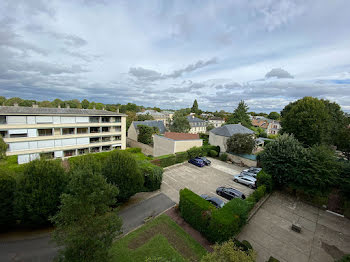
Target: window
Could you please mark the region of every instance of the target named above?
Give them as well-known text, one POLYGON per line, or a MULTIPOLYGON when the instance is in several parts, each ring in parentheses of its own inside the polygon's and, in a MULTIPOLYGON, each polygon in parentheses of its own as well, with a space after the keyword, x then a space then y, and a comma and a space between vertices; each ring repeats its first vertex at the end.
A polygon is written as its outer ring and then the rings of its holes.
POLYGON ((100 147, 94 147, 90 148, 90 151, 91 153, 100 152, 100 147))
POLYGON ((121 127, 120 126, 116 126, 115 128, 115 132, 121 132, 121 127))
POLYGON ((102 127, 102 132, 109 132, 109 127, 102 127))
POLYGON ((102 151, 110 151, 111 147, 112 146, 102 146, 102 151))
POLYGON ((6 117, 7 116, 0 116, 0 124, 7 124, 6 117))
POLYGON ((121 117, 120 116, 116 116, 115 119, 115 121, 113 122, 120 123, 121 121, 121 117))
POLYGON ((121 136, 116 136, 115 135, 114 140, 121 140, 121 136))
POLYGON ((38 129, 38 136, 52 136, 53 134, 53 133, 52 129, 38 129))
POLYGON ((87 134, 88 132, 88 128, 77 128, 77 134, 87 134))
POLYGON ((74 156, 76 152, 75 150, 69 150, 62 152, 64 153, 64 157, 67 157, 74 156))
POLYGON ((96 138, 90 138, 90 143, 96 143, 100 142, 100 140, 97 136, 96 138))
POLYGON ((98 127, 90 127, 90 133, 100 133, 100 128, 98 127))
POLYGON ((110 117, 102 117, 102 123, 106 123, 110 122, 110 117))
POLYGON ((54 157, 54 152, 49 152, 47 153, 40 153, 40 158, 49 159, 53 159, 54 157))
POLYGON ((26 137, 27 137, 27 133, 23 133, 21 134, 10 134, 10 138, 26 137))
POLYGON ((83 149, 78 149, 78 155, 81 155, 89 153, 89 149, 87 148, 81 148, 83 149))
POLYGON ((7 131, 0 131, 0 136, 3 138, 7 137, 7 131))
POLYGON ((62 135, 70 135, 75 134, 75 129, 73 128, 62 128, 62 135))
POLYGON ((111 137, 102 137, 102 142, 106 142, 111 141, 111 137))
POLYGON ((99 117, 94 117, 96 116, 92 117, 89 117, 89 122, 92 123, 99 123, 100 121, 99 122, 99 117))

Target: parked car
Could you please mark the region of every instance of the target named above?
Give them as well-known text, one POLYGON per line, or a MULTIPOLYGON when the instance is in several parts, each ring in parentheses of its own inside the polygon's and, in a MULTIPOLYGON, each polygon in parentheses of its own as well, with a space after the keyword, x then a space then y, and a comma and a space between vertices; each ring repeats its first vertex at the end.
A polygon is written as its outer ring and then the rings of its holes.
POLYGON ((257 176, 257 174, 255 173, 250 172, 245 170, 244 170, 239 174, 245 176, 250 176, 256 178, 257 176))
POLYGON ((202 198, 206 200, 212 204, 217 208, 222 208, 225 204, 221 199, 214 197, 212 197, 204 194, 200 196, 202 197, 202 198))
POLYGON ((238 190, 233 188, 223 187, 219 187, 216 189, 216 193, 221 196, 229 200, 230 200, 234 198, 239 198, 244 199, 246 198, 244 194, 238 190))
POLYGON ((250 188, 255 188, 256 186, 256 179, 254 177, 245 175, 235 175, 233 178, 233 179, 235 182, 247 185, 250 188))
POLYGON ((205 166, 205 164, 203 160, 197 158, 193 158, 193 159, 188 160, 188 162, 199 167, 201 167, 205 166))
POLYGON ((211 163, 212 162, 205 157, 197 157, 197 158, 202 160, 205 164, 205 165, 209 166, 211 163))
POLYGON ((262 170, 262 168, 252 167, 251 167, 248 169, 243 170, 243 171, 257 174, 262 170))

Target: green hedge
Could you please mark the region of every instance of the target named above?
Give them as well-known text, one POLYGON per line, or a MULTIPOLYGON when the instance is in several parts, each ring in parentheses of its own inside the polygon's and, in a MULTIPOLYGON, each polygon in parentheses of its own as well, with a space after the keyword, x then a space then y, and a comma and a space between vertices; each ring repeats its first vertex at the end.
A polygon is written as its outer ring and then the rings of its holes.
POLYGON ((0 230, 5 229, 6 229, 10 226, 15 224, 14 213, 14 202, 16 186, 16 179, 15 181, 13 174, 3 173, 1 169, 0 172, 0 210, 1 210, 0 215, 0 230))
POLYGON ((279 262, 279 260, 271 256, 270 256, 269 260, 266 262, 279 262))
POLYGON ((187 151, 189 159, 191 159, 197 157, 204 156, 205 154, 205 150, 204 152, 203 147, 193 147, 188 150, 187 151))
POLYGON ((214 151, 218 154, 216 154, 217 156, 220 152, 220 147, 218 146, 209 145, 206 145, 202 146, 202 152, 204 156, 208 156, 209 155, 210 157, 210 151, 214 151))
POLYGON ((226 162, 228 157, 227 153, 222 153, 219 158, 220 160, 225 162, 225 160, 226 162))
POLYGON ((262 185, 258 187, 251 195, 255 200, 255 202, 258 202, 266 193, 266 186, 264 185, 262 185))
POLYGON ((175 154, 176 156, 176 163, 181 163, 187 160, 188 160, 188 153, 186 152, 179 152, 175 154))
POLYGON ((160 189, 161 183, 162 183, 163 169, 160 167, 152 164, 147 161, 143 161, 139 163, 140 169, 144 177, 144 186, 145 190, 150 192, 153 191, 160 189))
POLYGON ((208 155, 212 157, 217 157, 218 156, 218 152, 214 150, 210 150, 208 155))
POLYGON ((262 170, 257 174, 257 186, 265 185, 266 189, 266 190, 268 193, 272 192, 273 188, 274 188, 272 176, 269 174, 268 174, 262 170))

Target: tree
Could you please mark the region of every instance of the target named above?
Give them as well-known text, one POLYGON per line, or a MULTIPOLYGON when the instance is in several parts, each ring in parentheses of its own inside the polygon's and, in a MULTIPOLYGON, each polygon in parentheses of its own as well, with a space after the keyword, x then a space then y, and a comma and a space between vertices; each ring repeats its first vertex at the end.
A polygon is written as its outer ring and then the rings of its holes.
POLYGON ((216 127, 212 124, 209 124, 206 129, 207 131, 208 132, 216 127))
POLYGON ((268 116, 269 119, 278 120, 280 119, 280 114, 276 112, 270 112, 270 114, 268 116))
POLYGON ((227 125, 228 124, 236 124, 240 123, 244 126, 248 128, 249 128, 252 126, 250 118, 247 112, 249 108, 248 107, 243 100, 241 101, 240 101, 237 108, 235 109, 233 114, 228 117, 227 125))
POLYGON ((191 111, 192 113, 196 113, 197 115, 199 108, 198 109, 198 104, 197 100, 194 100, 193 107, 192 105, 191 111))
POLYGON ((227 141, 227 151, 230 152, 238 154, 251 154, 255 146, 255 141, 251 134, 233 134, 227 141))
POLYGON ((250 249, 246 251, 236 246, 234 242, 232 241, 228 241, 218 245, 218 244, 214 246, 214 251, 202 257, 201 262, 254 262, 256 258, 256 254, 253 249, 250 249))
POLYGON ((346 127, 343 127, 339 132, 339 133, 336 140, 337 149, 342 152, 345 157, 349 162, 350 160, 350 128, 346 127))
POLYGON ((327 102, 311 97, 305 97, 289 104, 282 110, 281 114, 282 118, 281 123, 282 129, 282 133, 294 134, 297 139, 305 145, 310 146, 317 144, 332 144, 334 139, 337 135, 339 128, 337 121, 343 121, 339 119, 341 118, 338 113, 342 114, 340 109, 338 110, 336 104, 327 102))
POLYGON ((1 106, 6 103, 6 98, 4 96, 0 96, 0 106, 1 106))
POLYGON ((61 106, 63 109, 64 105, 64 102, 60 99, 56 99, 51 102, 51 106, 57 108, 59 106, 61 106))
POLYGON ((127 200, 133 195, 141 190, 143 186, 144 182, 144 178, 141 173, 136 161, 132 154, 128 152, 115 150, 116 151, 112 151, 106 160, 102 168, 102 174, 106 177, 108 182, 118 187, 119 188, 118 201, 123 202, 127 200))
POLYGON ((8 170, 0 170, 0 210, 1 210, 0 215, 0 229, 4 229, 9 227, 11 225, 15 224, 14 221, 15 221, 14 214, 14 202, 16 186, 16 181, 14 177, 14 174, 10 174, 9 175, 8 170))
POLYGON ((25 165, 23 175, 19 178, 15 201, 15 209, 17 217, 25 224, 40 225, 49 223, 48 219, 57 212, 60 201, 60 197, 66 186, 66 176, 63 168, 61 165, 61 161, 57 160, 35 160, 25 165))
POLYGON ((155 119, 148 113, 146 114, 141 114, 137 115, 137 121, 153 120, 155 119))
POLYGON ((176 111, 173 117, 172 123, 171 123, 170 127, 170 131, 173 132, 187 133, 191 128, 191 127, 187 118, 183 113, 176 111))
POLYGON ((19 105, 23 100, 21 98, 17 97, 13 97, 13 98, 8 99, 5 101, 5 105, 8 106, 14 106, 15 102, 16 103, 19 105))
POLYGON ((72 175, 71 181, 68 185, 68 192, 63 194, 62 193, 60 210, 52 219, 56 227, 53 236, 58 245, 62 247, 60 250, 60 261, 110 261, 109 251, 114 239, 120 232, 122 222, 115 212, 109 207, 115 204, 115 199, 118 193, 118 189, 114 186, 106 182, 106 180, 101 174, 92 172, 88 167, 84 169, 77 169, 72 175))
POLYGON ((0 134, 0 160, 3 159, 7 158, 6 157, 6 153, 8 146, 4 141, 2 137, 1 136, 0 134))
POLYGON ((51 102, 46 100, 46 101, 39 102, 39 107, 51 107, 52 103, 51 105, 51 102))
POLYGON ((89 104, 90 104, 88 100, 87 99, 83 99, 85 100, 82 100, 81 105, 83 109, 88 109, 89 108, 89 104))
POLYGON ((159 133, 159 129, 156 127, 152 127, 145 125, 138 125, 138 132, 139 130, 138 137, 138 142, 149 145, 153 144, 153 137, 152 139, 153 134, 158 133, 159 133))
POLYGON ((287 185, 294 181, 295 178, 303 175, 303 169, 307 160, 307 151, 302 145, 293 135, 283 134, 275 140, 268 143, 265 147, 264 151, 258 155, 258 159, 266 172, 271 175, 277 186, 287 185))

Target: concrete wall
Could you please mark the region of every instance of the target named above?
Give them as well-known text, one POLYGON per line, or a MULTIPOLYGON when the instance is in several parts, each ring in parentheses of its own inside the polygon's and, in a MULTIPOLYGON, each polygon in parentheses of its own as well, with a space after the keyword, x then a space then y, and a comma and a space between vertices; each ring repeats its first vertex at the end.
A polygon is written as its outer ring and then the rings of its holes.
POLYGON ((209 132, 209 144, 217 146, 221 147, 220 148, 220 152, 226 152, 227 148, 227 143, 228 137, 220 136, 215 134, 211 132, 209 132))
POLYGON ((150 146, 136 141, 128 137, 126 141, 126 143, 128 147, 132 147, 141 148, 142 153, 146 155, 153 155, 153 147, 150 146))
POLYGON ((235 155, 228 153, 228 160, 229 160, 234 163, 250 167, 256 167, 257 165, 257 161, 252 160, 235 155))
POLYGON ((167 138, 163 136, 154 135, 153 138, 154 144, 153 151, 153 155, 156 156, 160 156, 169 154, 173 154, 179 152, 183 152, 193 147, 199 147, 203 145, 203 140, 199 139, 191 140, 175 140, 167 138))
POLYGON ((201 139, 198 139, 194 140, 187 140, 175 141, 175 151, 174 153, 187 151, 189 149, 193 147, 201 147, 203 144, 203 140, 201 139))
POLYGON ((137 137, 138 137, 136 128, 135 127, 133 124, 131 124, 128 130, 128 134, 127 137, 135 141, 137 141, 137 137))

